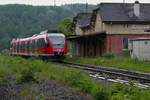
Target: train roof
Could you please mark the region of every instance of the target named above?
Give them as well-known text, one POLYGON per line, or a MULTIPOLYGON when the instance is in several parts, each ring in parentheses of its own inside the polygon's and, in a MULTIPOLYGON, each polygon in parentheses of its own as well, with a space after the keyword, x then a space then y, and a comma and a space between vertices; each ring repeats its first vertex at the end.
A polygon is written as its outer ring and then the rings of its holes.
POLYGON ((43 30, 45 31, 41 31, 40 34, 45 34, 58 33, 62 33, 60 31, 56 30, 43 30))
POLYGON ((12 40, 12 44, 13 42, 24 41, 35 39, 44 38, 47 36, 60 36, 64 37, 66 36, 62 33, 46 33, 46 31, 41 32, 40 34, 36 34, 31 37, 24 38, 20 38, 14 39, 12 40))
POLYGON ((47 35, 50 36, 61 36, 65 37, 66 36, 62 33, 51 33, 47 35))

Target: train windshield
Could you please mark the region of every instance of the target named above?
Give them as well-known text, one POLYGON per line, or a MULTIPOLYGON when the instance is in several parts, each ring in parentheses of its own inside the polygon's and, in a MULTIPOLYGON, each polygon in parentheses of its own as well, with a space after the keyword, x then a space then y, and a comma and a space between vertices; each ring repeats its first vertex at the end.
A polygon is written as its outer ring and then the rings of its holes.
POLYGON ((54 36, 49 36, 50 41, 53 47, 56 48, 63 48, 65 43, 65 37, 63 36, 58 36, 52 35, 54 36))

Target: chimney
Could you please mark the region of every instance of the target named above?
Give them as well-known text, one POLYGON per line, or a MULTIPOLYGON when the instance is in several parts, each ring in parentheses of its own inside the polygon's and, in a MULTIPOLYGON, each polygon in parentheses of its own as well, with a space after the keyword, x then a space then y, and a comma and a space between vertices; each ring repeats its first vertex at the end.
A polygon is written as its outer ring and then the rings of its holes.
POLYGON ((136 17, 140 17, 140 5, 139 1, 135 1, 133 9, 134 9, 134 14, 136 17))

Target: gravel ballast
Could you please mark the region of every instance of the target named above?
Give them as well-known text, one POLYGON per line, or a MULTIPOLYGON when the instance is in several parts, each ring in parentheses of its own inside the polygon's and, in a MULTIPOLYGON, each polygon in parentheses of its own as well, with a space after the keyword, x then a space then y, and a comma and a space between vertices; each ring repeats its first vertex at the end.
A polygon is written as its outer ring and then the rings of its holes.
POLYGON ((64 85, 59 82, 50 80, 41 80, 37 82, 32 82, 20 84, 18 84, 16 79, 12 78, 8 78, 0 82, 0 100, 42 100, 40 99, 45 100, 92 100, 92 98, 91 96, 74 89, 64 85))

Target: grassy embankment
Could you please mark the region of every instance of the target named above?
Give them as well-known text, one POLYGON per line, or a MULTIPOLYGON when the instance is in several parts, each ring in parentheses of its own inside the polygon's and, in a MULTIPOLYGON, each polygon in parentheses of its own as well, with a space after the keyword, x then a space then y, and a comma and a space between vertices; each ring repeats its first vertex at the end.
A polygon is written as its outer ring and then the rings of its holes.
POLYGON ((68 57, 67 59, 68 61, 80 63, 84 64, 88 64, 99 65, 109 67, 120 68, 134 71, 138 71, 150 73, 150 61, 139 61, 135 59, 128 58, 114 57, 102 57, 90 58, 74 57, 72 58, 68 57))
POLYGON ((6 77, 10 76, 14 76, 18 81, 18 84, 31 84, 31 82, 36 82, 41 79, 49 80, 53 80, 60 81, 58 82, 77 89, 84 92, 92 95, 95 99, 96 100, 150 100, 150 90, 139 89, 139 88, 132 86, 116 85, 106 86, 98 84, 91 79, 87 74, 81 71, 62 67, 59 65, 55 65, 51 63, 46 63, 42 61, 33 59, 28 59, 28 60, 20 58, 21 57, 12 57, 0 56, 0 83, 6 77))

